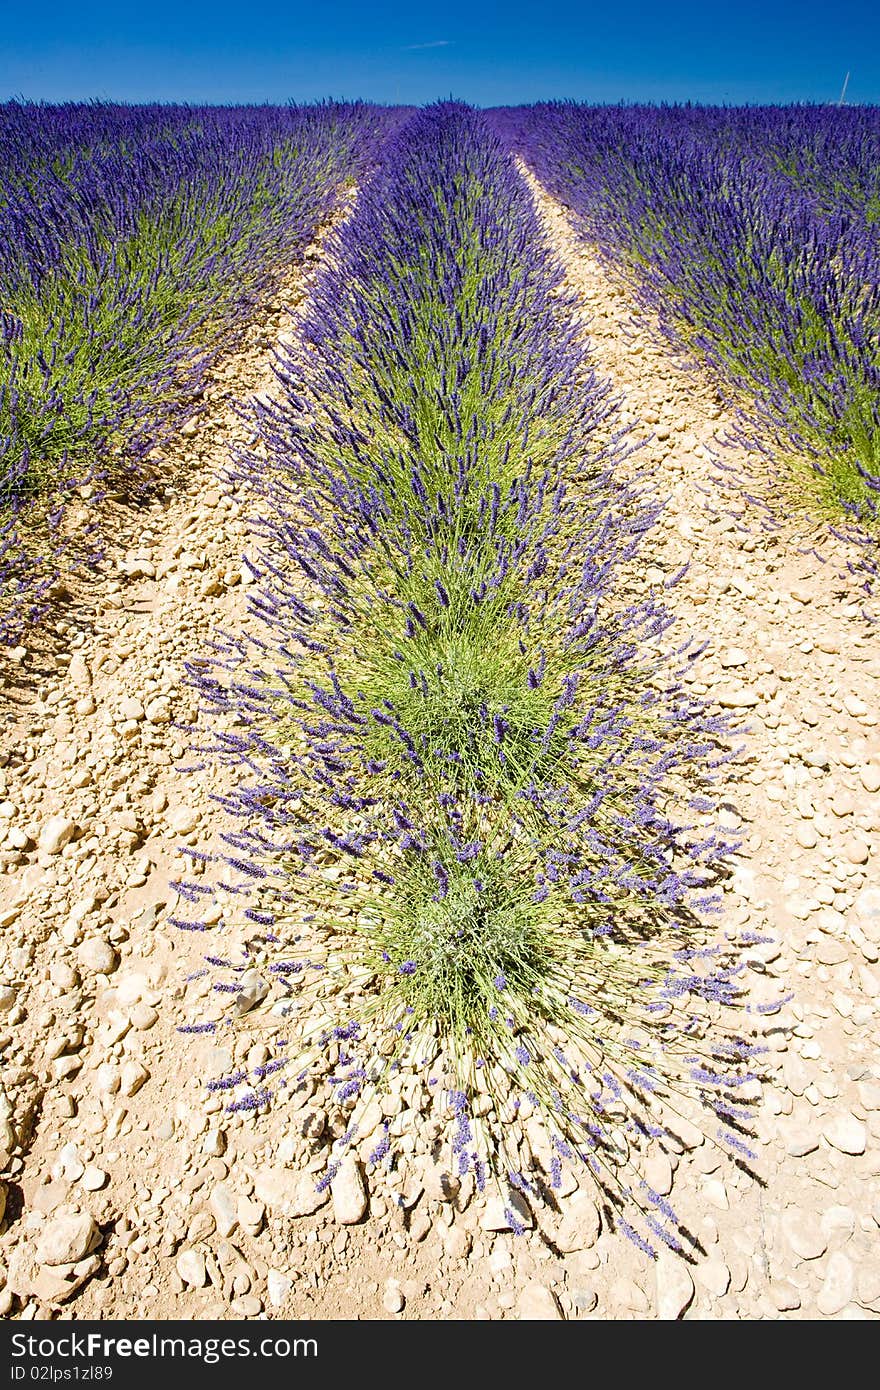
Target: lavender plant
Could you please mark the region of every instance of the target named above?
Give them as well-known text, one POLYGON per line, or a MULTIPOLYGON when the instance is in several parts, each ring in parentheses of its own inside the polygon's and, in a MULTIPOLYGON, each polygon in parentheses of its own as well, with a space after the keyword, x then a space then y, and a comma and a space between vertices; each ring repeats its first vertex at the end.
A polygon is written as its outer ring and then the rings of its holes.
MULTIPOLYGON (((350 1146, 375 1165, 401 1161, 375 1097, 402 1074, 449 1139, 457 1173, 483 1186, 490 1171, 515 1194, 560 1184, 563 1161, 585 1166, 598 1182, 621 1229, 652 1253, 659 1239, 679 1249, 676 1215, 639 1177, 642 1148, 675 1132, 676 1115, 700 1107, 712 1120, 711 1138, 746 1158, 753 1023, 739 1015, 738 942, 713 943, 700 917, 731 846, 713 827, 711 779, 729 756, 730 729, 685 692, 690 647, 664 650, 670 618, 659 597, 627 598, 627 575, 655 505, 620 473, 626 449, 607 390, 565 322, 559 270, 544 245, 521 178, 479 114, 449 103, 414 116, 401 131, 333 247, 302 335, 310 350, 281 354, 277 402, 258 411, 259 453, 238 463, 256 494, 259 586, 250 635, 230 635, 191 668, 214 733, 202 735, 201 754, 229 766, 230 790, 219 800, 233 819, 215 887, 198 876, 178 890, 195 908, 216 892, 220 906, 180 923, 210 933, 215 999, 208 1020, 185 1028, 228 1028, 254 1004, 284 1032, 272 1063, 217 1080, 234 1112, 281 1102, 317 1074, 331 1093, 336 1139, 321 1186, 329 1183, 350 1146), (516 1115, 539 1110, 543 1139, 526 1142, 516 1115)), ((509 1222, 522 1228, 512 1196, 509 1222)))
POLYGON ((627 269, 673 342, 707 362, 742 410, 744 438, 801 478, 806 463, 814 497, 834 512, 875 523, 880 475, 880 302, 877 277, 876 158, 880 127, 875 107, 855 113, 803 108, 776 113, 689 108, 592 108, 552 102, 529 109, 497 112, 494 118, 549 190, 571 207, 584 235, 627 269))
POLYGON ((97 476, 125 476, 165 434, 181 424, 203 382, 205 367, 221 352, 229 352, 261 299, 297 257, 334 206, 344 184, 368 166, 373 148, 393 117, 388 112, 359 106, 272 109, 48 107, 12 103, 0 108, 0 270, 4 291, 0 315, 0 508, 6 532, 1 578, 7 595, 28 591, 25 574, 52 573, 51 537, 43 523, 76 486, 97 476))

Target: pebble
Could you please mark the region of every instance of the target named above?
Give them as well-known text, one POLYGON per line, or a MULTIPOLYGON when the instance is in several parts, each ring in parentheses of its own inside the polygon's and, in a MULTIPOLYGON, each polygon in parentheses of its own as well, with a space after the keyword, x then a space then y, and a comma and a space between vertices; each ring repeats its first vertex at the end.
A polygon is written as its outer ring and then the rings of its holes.
POLYGON ((854 1270, 850 1260, 843 1252, 835 1251, 829 1255, 825 1268, 823 1285, 817 1298, 817 1305, 820 1312, 829 1317, 838 1313, 852 1300, 855 1284, 854 1270))
POLYGON ((880 789, 880 765, 876 764, 867 764, 859 769, 859 778, 865 790, 870 793, 877 793, 880 789))
POLYGON ((793 1311, 801 1307, 801 1296, 797 1289, 787 1281, 773 1282, 770 1293, 773 1304, 779 1312, 793 1311))
POLYGON ((216 1231, 216 1222, 210 1212, 202 1209, 196 1215, 190 1223, 187 1230, 187 1238, 190 1243, 195 1244, 202 1240, 209 1238, 216 1231))
POLYGON ((723 708, 736 709, 746 709, 754 707, 760 703, 760 697, 755 691, 743 687, 738 688, 720 688, 714 692, 715 701, 723 708))
POLYGON ((497 1196, 489 1197, 479 1221, 480 1229, 489 1232, 505 1232, 513 1229, 507 1212, 511 1211, 519 1222, 530 1230, 534 1225, 534 1219, 521 1194, 513 1192, 508 1202, 497 1196))
POLYGON ((666 1196, 671 1192, 673 1183, 673 1169, 668 1155, 661 1149, 654 1145, 645 1162, 645 1180, 655 1193, 661 1196, 666 1196))
POLYGON ((235 1014, 242 1015, 250 1011, 265 999, 269 993, 269 984, 257 970, 253 969, 244 972, 239 979, 239 989, 235 996, 233 1006, 235 1014))
POLYGON ((195 830, 199 822, 199 813, 188 807, 176 807, 169 809, 166 813, 166 822, 173 833, 177 835, 186 835, 195 830))
POLYGON ((125 1097, 130 1098, 137 1094, 150 1077, 150 1072, 143 1064, 136 1060, 132 1059, 123 1064, 120 1075, 120 1090, 125 1097))
POLYGON ((212 1129, 207 1132, 203 1141, 203 1151, 207 1157, 222 1157, 226 1150, 227 1144, 226 1136, 224 1131, 219 1129, 212 1129))
POLYGON ((859 1155, 865 1152, 867 1133, 865 1124, 850 1113, 841 1113, 826 1120, 822 1127, 822 1133, 827 1142, 840 1152, 851 1155, 859 1155))
POLYGON ((386 1312, 393 1315, 402 1312, 405 1306, 405 1299, 398 1281, 394 1279, 387 1279, 385 1287, 382 1302, 386 1312))
POLYGON ((853 1234, 855 1226, 855 1214, 851 1208, 840 1204, 834 1204, 824 1208, 820 1219, 823 1232, 829 1236, 843 1234, 846 1239, 853 1234))
POLYGON ((214 1217, 219 1235, 224 1238, 231 1236, 238 1226, 238 1219, 237 1200, 231 1191, 223 1184, 218 1184, 213 1187, 209 1199, 210 1209, 214 1217))
POLYGON ((109 1176, 108 1173, 99 1167, 94 1165, 87 1165, 80 1180, 81 1185, 86 1191, 93 1192, 101 1190, 107 1184, 109 1176))
POLYGON ((725 1184, 721 1177, 709 1177, 703 1179, 701 1186, 703 1194, 710 1203, 719 1210, 725 1211, 729 1209, 729 1200, 725 1184))
POLYGON ((438 1166, 431 1164, 425 1173, 424 1182, 425 1191, 429 1200, 439 1202, 454 1202, 460 1191, 461 1185, 459 1179, 438 1166))
POLYGON ((268 1298, 271 1305, 277 1308, 284 1305, 293 1286, 293 1279, 284 1272, 269 1268, 267 1276, 267 1282, 268 1298))
POLYGON ((612 1282, 609 1294, 609 1303, 616 1316, 619 1309, 627 1310, 642 1316, 648 1312, 650 1305, 648 1297, 642 1287, 632 1279, 624 1277, 618 1277, 612 1282))
POLYGON ((71 841, 77 830, 77 826, 74 821, 63 816, 51 816, 42 826, 39 833, 38 846, 39 850, 48 855, 53 856, 60 854, 61 850, 71 841))
POLYGON ((83 1213, 56 1217, 48 1223, 39 1236, 36 1248, 36 1257, 39 1262, 50 1266, 76 1264, 87 1256, 99 1242, 100 1233, 91 1215, 83 1213))
POLYGON ((585 1195, 578 1193, 563 1204, 563 1216, 553 1234, 554 1243, 562 1253, 572 1253, 589 1249, 595 1244, 600 1232, 600 1216, 595 1202, 585 1195))
POLYGON ((143 1001, 139 1001, 129 1009, 129 1016, 132 1026, 139 1031, 146 1031, 154 1027, 158 1019, 158 1011, 143 1001))
POLYGON ((868 844, 862 837, 855 835, 847 838, 844 844, 844 854, 849 863, 859 866, 867 863, 870 856, 868 844))
POLYGON ((559 1304, 553 1291, 537 1281, 530 1281, 520 1293, 516 1304, 518 1315, 521 1320, 562 1320, 562 1314, 559 1304))
POLYGON ((598 1303, 598 1296, 594 1289, 584 1288, 576 1288, 572 1290, 572 1302, 575 1309, 579 1312, 590 1312, 595 1309, 598 1303))
POLYGON ((197 1289, 203 1288, 207 1282, 207 1272, 205 1256, 201 1251, 189 1247, 178 1254, 176 1261, 176 1268, 179 1275, 185 1285, 197 1289))
POLYGON ((312 1215, 330 1200, 330 1191, 325 1187, 318 1191, 317 1186, 318 1178, 314 1173, 298 1173, 287 1168, 277 1167, 258 1170, 254 1175, 254 1190, 256 1195, 273 1214, 299 1218, 312 1215))
POLYGON ((827 1240, 822 1231, 818 1217, 811 1212, 795 1208, 789 1208, 783 1214, 781 1223, 783 1232, 794 1253, 803 1260, 814 1260, 824 1254, 827 1247, 827 1240))
POLYGON ((715 1298, 721 1298, 727 1291, 730 1284, 731 1275, 728 1266, 721 1260, 711 1258, 702 1260, 696 1265, 695 1274, 697 1279, 715 1298))
POLYGON ((865 1110, 872 1111, 880 1111, 880 1081, 862 1080, 857 1084, 857 1091, 860 1103, 865 1110))
POLYGON ((694 1282, 685 1261, 661 1249, 655 1264, 658 1318, 665 1320, 675 1320, 680 1318, 692 1302, 695 1292, 694 1282))
POLYGON ((360 1165, 350 1154, 342 1159, 339 1169, 330 1184, 334 1218, 339 1224, 346 1225, 358 1224, 367 1212, 368 1198, 360 1165))
POLYGON ((239 1224, 250 1232, 256 1232, 262 1224, 265 1214, 265 1207, 263 1203, 246 1197, 239 1197, 236 1208, 239 1224))
POLYGON ((750 659, 748 653, 741 648, 731 647, 721 652, 720 663, 724 669, 741 667, 747 665, 750 659))
POLYGON ((77 958, 81 966, 97 974, 109 975, 117 968, 118 958, 116 952, 109 942, 99 937, 89 937, 77 948, 77 958))
POLYGON ((261 1299, 253 1295, 244 1295, 233 1299, 230 1306, 233 1313, 240 1318, 257 1318, 262 1311, 263 1305, 261 1299))
POLYGON ((858 1301, 864 1305, 874 1305, 880 1302, 880 1266, 875 1263, 863 1266, 858 1273, 857 1287, 858 1301))
POLYGON ((68 667, 68 677, 77 688, 85 690, 91 688, 92 678, 88 665, 82 655, 78 653, 72 657, 68 667))

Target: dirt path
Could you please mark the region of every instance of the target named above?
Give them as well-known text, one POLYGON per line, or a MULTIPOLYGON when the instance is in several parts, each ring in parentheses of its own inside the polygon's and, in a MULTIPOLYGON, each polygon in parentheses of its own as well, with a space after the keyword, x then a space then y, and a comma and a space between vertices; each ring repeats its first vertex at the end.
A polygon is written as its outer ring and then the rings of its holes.
MULTIPOLYGON (((646 542, 644 582, 659 582, 689 557, 692 567, 673 597, 684 626, 712 638, 694 682, 747 714, 755 731, 748 760, 733 770, 730 803, 745 820, 749 847, 729 900, 731 919, 777 935, 780 945, 756 952, 753 986, 761 999, 789 986, 797 995, 770 1033, 774 1078, 762 1113, 764 1190, 718 1161, 704 1144, 654 1161, 653 1186, 667 1192, 709 1253, 690 1273, 676 1261, 653 1265, 601 1226, 590 1192, 564 1187, 560 1210, 519 1241, 506 1232, 503 1218, 424 1162, 401 1190, 374 1180, 317 1204, 313 1176, 325 1168, 326 1119, 316 1096, 279 1127, 224 1113, 221 1099, 205 1102, 204 1082, 245 1057, 256 1066, 269 1055, 258 1035, 233 1044, 176 1032, 211 983, 199 975, 204 942, 171 926, 177 899, 168 882, 193 874, 178 848, 210 849, 220 828, 209 769, 188 770, 181 724, 194 713, 182 670, 218 627, 238 626, 245 610, 246 499, 219 483, 229 451, 247 432, 231 403, 269 384, 270 351, 285 317, 272 305, 242 355, 224 364, 176 453, 191 481, 137 517, 121 514, 118 557, 92 592, 95 612, 61 619, 57 662, 26 682, 37 657, 22 656, 23 685, 0 754, 0 999, 0 1149, 9 1148, 6 1225, 0 1227, 0 1313, 17 1317, 457 1317, 644 1317, 874 1316, 879 1310, 880 1079, 876 1070, 880 893, 868 886, 880 839, 880 677, 876 649, 852 597, 828 579, 847 559, 838 543, 824 545, 828 566, 805 554, 793 527, 763 530, 759 513, 716 489, 708 454, 727 423, 698 374, 681 370, 649 327, 634 328, 629 298, 578 245, 559 210, 539 194, 541 213, 586 312, 600 370, 612 377, 652 438, 642 455, 673 494, 662 525, 646 542)), ((413 1118, 398 1095, 387 1112, 402 1133, 413 1118)), ((307 275, 289 297, 307 293, 307 275)))

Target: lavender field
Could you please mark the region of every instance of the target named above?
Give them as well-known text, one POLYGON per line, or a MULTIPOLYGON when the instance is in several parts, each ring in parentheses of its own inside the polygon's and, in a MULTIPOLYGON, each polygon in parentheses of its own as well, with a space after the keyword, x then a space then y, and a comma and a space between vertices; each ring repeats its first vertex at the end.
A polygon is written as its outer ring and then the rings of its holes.
POLYGON ((521 106, 481 110, 452 100, 417 109, 349 103, 280 107, 0 105, 0 696, 9 714, 0 760, 0 1310, 7 1316, 487 1318, 879 1316, 880 1078, 876 1073, 880 822, 876 584, 880 483, 880 111, 872 107, 521 106))

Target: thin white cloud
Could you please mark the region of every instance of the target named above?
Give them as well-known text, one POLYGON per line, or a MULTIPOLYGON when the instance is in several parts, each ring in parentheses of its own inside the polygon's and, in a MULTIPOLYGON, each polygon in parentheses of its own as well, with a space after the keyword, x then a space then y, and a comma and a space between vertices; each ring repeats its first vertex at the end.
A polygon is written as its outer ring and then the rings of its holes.
POLYGON ((453 41, 445 40, 436 40, 427 42, 408 45, 404 46, 403 51, 414 51, 440 48, 452 45, 453 41))

